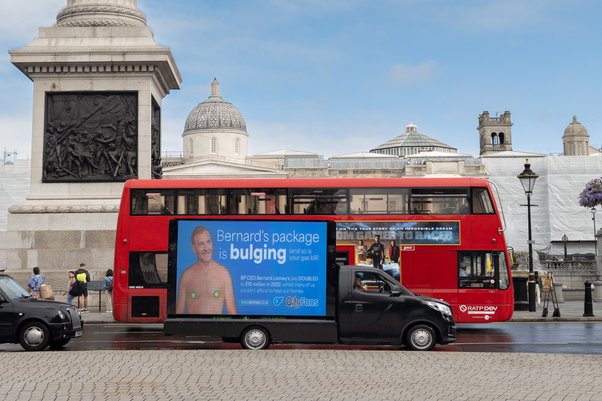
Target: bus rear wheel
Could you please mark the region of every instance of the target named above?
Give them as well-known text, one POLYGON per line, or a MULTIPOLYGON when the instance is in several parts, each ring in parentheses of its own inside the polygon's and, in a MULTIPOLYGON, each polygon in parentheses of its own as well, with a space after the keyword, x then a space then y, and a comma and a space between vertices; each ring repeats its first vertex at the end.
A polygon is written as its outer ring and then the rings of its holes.
POLYGON ((256 350, 265 349, 269 347, 270 341, 270 337, 268 332, 265 328, 258 326, 248 328, 244 331, 241 337, 241 344, 243 348, 252 350, 256 350))
POLYGON ((436 344, 436 335, 434 331, 430 326, 423 324, 419 324, 412 327, 408 330, 404 344, 410 349, 416 351, 428 351, 433 349, 436 344))

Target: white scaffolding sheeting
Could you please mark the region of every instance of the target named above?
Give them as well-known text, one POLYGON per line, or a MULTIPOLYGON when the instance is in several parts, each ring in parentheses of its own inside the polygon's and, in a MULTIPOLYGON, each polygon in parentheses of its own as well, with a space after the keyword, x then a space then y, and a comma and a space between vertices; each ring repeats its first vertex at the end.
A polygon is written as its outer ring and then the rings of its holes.
MULTIPOLYGON (((594 253, 594 228, 591 209, 579 206, 579 195, 589 180, 602 176, 602 156, 551 156, 539 157, 535 155, 529 157, 532 171, 539 175, 531 197, 531 206, 533 249, 559 255, 562 254, 562 238, 565 234, 569 240, 570 248, 569 253, 594 253)), ((506 235, 508 245, 519 251, 527 251, 528 244, 527 198, 517 176, 524 170, 525 156, 483 159, 489 178, 499 190, 499 195, 507 224, 506 235)), ((602 223, 602 212, 597 216, 602 223)), ((597 224, 596 228, 600 228, 602 224, 597 224)))
POLYGON ((0 164, 0 231, 6 231, 7 227, 7 222, 8 208, 24 200, 28 193, 30 184, 30 160, 15 159, 14 164, 0 164))

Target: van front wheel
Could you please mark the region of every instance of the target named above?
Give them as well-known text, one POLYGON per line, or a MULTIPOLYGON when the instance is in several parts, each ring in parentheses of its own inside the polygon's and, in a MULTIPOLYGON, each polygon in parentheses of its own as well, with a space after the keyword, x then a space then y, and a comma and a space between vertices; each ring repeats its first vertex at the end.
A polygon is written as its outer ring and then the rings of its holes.
POLYGON ((251 327, 245 330, 241 337, 241 344, 243 348, 253 350, 265 349, 269 347, 270 341, 270 337, 268 331, 262 327, 257 326, 255 327, 251 327))
POLYGON ((434 331, 430 326, 423 324, 419 324, 409 329, 406 335, 405 344, 409 349, 417 351, 428 351, 433 349, 436 344, 436 335, 434 331))

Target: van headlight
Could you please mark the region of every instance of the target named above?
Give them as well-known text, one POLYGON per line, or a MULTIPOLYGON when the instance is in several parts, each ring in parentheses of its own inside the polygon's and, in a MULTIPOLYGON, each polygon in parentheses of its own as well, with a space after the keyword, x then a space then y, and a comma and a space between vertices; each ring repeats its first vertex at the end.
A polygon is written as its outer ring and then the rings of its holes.
POLYGON ((432 301, 425 301, 426 304, 430 307, 440 312, 445 315, 452 316, 452 311, 450 307, 444 304, 438 302, 432 301))
POLYGON ((65 315, 62 310, 59 309, 57 313, 57 314, 60 319, 61 320, 65 320, 65 315))

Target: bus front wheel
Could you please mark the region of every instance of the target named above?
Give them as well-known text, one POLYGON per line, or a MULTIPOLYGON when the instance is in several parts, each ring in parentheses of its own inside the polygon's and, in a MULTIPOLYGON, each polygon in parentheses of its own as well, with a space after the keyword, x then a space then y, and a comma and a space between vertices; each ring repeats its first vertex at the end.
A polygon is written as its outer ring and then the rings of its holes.
POLYGON ((265 349, 269 347, 270 341, 270 337, 268 332, 265 328, 258 326, 248 328, 244 331, 241 337, 241 344, 243 348, 253 350, 265 349))
POLYGON ((418 324, 418 325, 411 327, 408 331, 406 335, 405 344, 409 349, 416 351, 428 351, 433 349, 436 344, 436 335, 434 331, 430 326, 423 324, 418 324))

